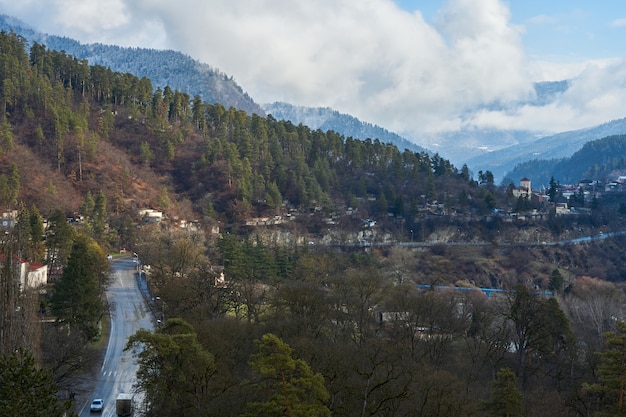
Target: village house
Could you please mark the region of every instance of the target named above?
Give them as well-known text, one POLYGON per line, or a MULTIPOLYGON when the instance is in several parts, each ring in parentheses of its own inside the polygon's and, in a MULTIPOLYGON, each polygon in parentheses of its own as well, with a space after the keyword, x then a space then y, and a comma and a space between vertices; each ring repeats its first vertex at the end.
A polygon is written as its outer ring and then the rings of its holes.
POLYGON ((530 179, 529 179, 525 177, 521 179, 518 187, 513 188, 512 193, 515 198, 523 197, 528 198, 530 199, 532 194, 531 183, 530 179))
POLYGON ((22 288, 27 287, 35 288, 39 288, 47 284, 48 266, 44 264, 40 263, 28 263, 28 269, 26 275, 26 279, 23 281, 21 281, 22 288))
POLYGON ((17 210, 10 210, 12 211, 2 212, 0 215, 0 223, 4 229, 10 229, 14 227, 16 223, 18 212, 17 210))
POLYGON ((144 222, 149 223, 161 222, 163 218, 163 212, 152 209, 149 209, 145 208, 138 211, 139 218, 140 216, 144 222))
MULTIPOLYGON (((48 281, 48 266, 41 263, 30 263, 24 260, 19 260, 17 265, 19 277, 19 287, 20 291, 24 291, 27 288, 39 288, 45 286, 48 281)), ((0 253, 0 263, 4 264, 6 260, 6 256, 0 253)))

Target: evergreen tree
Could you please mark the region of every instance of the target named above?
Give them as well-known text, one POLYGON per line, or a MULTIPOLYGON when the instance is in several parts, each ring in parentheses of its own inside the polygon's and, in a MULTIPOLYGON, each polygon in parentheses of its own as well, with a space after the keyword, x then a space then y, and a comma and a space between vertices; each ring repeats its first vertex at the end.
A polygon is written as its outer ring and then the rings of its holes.
POLYGON ((45 256, 44 231, 44 226, 42 217, 39 211, 35 205, 33 205, 30 210, 29 217, 29 221, 30 255, 30 260, 34 262, 40 262, 45 256))
POLYGON ((18 349, 9 356, 0 356, 0 416, 23 417, 64 417, 70 406, 69 402, 61 403, 56 399, 57 387, 52 378, 51 373, 36 366, 34 358, 30 353, 22 349, 18 349))
POLYGON ((36 206, 33 205, 29 211, 23 204, 19 210, 16 228, 19 241, 20 249, 24 257, 31 262, 40 262, 45 257, 44 234, 43 220, 36 206))
POLYGON ((67 266, 63 271, 61 278, 55 283, 53 295, 51 299, 52 311, 58 322, 70 324, 70 328, 77 328, 89 340, 95 337, 98 333, 98 324, 105 311, 105 305, 102 297, 108 266, 104 254, 99 246, 93 241, 81 236, 73 243, 67 266))
POLYGON ((107 200, 106 196, 102 190, 100 190, 97 195, 94 204, 92 216, 91 221, 93 233, 96 238, 101 239, 103 236, 106 224, 107 214, 107 200))
POLYGON ((17 204, 20 190, 20 177, 18 168, 16 164, 12 162, 11 167, 11 174, 8 181, 10 195, 9 200, 9 204, 13 205, 17 204))
POLYGON ((145 141, 141 143, 140 148, 140 159, 144 166, 149 167, 154 157, 154 155, 148 142, 145 141))
POLYGON ((70 253, 75 234, 74 229, 68 223, 65 215, 62 211, 57 209, 52 214, 48 220, 48 227, 46 231, 46 237, 45 241, 47 250, 47 263, 50 268, 59 268, 65 264, 70 253))
POLYGON ((93 215, 95 204, 91 191, 88 191, 83 202, 83 203, 80 208, 80 212, 83 216, 87 217, 91 217, 93 215))
POLYGON ((559 184, 555 181, 554 177, 551 177, 549 184, 549 187, 547 193, 549 197, 549 201, 551 202, 555 202, 556 198, 558 195, 559 184))
POLYGON ((492 384, 492 392, 491 397, 488 401, 484 403, 483 407, 489 416, 498 417, 523 417, 523 397, 518 387, 518 380, 514 372, 508 368, 501 368, 496 375, 496 379, 492 384))
POLYGON ((518 373, 523 388, 526 384, 529 370, 536 365, 528 361, 530 352, 538 353, 547 358, 551 358, 565 349, 573 338, 569 322, 554 298, 543 299, 540 295, 532 292, 526 287, 522 285, 517 285, 513 293, 509 295, 509 310, 506 315, 513 326, 513 344, 516 348, 518 373))
POLYGON ((549 287, 548 287, 550 290, 555 292, 559 292, 563 289, 563 285, 564 281, 563 277, 559 270, 556 267, 552 272, 549 281, 549 287))
POLYGON ((626 322, 617 322, 618 332, 609 332, 604 335, 605 343, 605 351, 597 354, 600 360, 600 364, 597 371, 599 382, 594 384, 588 384, 584 385, 585 390, 591 394, 596 396, 601 404, 601 411, 596 414, 599 417, 619 417, 626 416, 626 322))
POLYGON ((256 344, 259 352, 250 357, 250 366, 261 378, 258 387, 262 394, 258 401, 248 402, 248 411, 244 416, 249 417, 304 417, 327 416, 331 415, 326 403, 330 399, 324 383, 323 375, 313 373, 308 364, 303 360, 293 358, 291 348, 279 338, 272 334, 265 334, 256 344))

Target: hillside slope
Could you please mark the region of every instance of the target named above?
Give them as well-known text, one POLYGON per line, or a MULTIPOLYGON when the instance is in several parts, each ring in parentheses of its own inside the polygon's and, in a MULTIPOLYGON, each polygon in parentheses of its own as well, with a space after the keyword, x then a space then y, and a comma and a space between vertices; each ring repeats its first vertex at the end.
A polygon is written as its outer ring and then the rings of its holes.
POLYGON ((512 180, 518 179, 526 176, 541 184, 548 184, 552 177, 563 184, 575 184, 584 179, 593 179, 597 180, 614 179, 626 171, 626 135, 616 135, 585 143, 582 148, 570 157, 559 159, 529 161, 519 164, 511 171, 506 176, 512 180))
POLYGON ((471 158, 466 163, 471 167, 491 170, 495 178, 500 180, 519 163, 536 160, 557 159, 569 157, 582 148, 585 143, 613 135, 618 135, 626 133, 626 118, 612 121, 590 128, 556 134, 538 139, 531 142, 512 146, 471 158))
POLYGON ((30 41, 43 44, 49 49, 65 52, 80 59, 86 59, 90 65, 101 65, 122 73, 130 73, 140 77, 150 78, 154 87, 164 88, 165 86, 185 92, 192 97, 199 95, 205 101, 211 103, 220 103, 227 108, 231 106, 251 113, 264 114, 262 108, 234 81, 233 77, 223 73, 182 53, 170 50, 158 50, 142 48, 126 48, 112 45, 94 44, 84 44, 69 38, 39 33, 18 20, 5 15, 0 15, 0 30, 12 31, 30 41))
POLYGON ((418 145, 399 135, 389 131, 379 126, 364 122, 350 115, 341 113, 330 108, 316 108, 292 105, 287 103, 277 102, 269 104, 264 104, 263 107, 266 112, 276 118, 282 120, 288 120, 295 124, 303 124, 313 129, 319 129, 323 131, 333 130, 347 137, 357 138, 363 140, 370 139, 393 144, 400 149, 407 149, 417 152, 427 152, 427 149, 418 145))

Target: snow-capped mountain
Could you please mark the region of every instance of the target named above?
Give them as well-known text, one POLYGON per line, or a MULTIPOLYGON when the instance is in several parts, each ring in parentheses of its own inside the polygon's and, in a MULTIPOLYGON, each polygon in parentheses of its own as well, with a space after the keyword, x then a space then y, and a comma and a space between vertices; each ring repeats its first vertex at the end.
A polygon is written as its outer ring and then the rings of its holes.
POLYGON ((390 132, 383 128, 360 120, 347 114, 342 114, 335 110, 329 108, 296 106, 286 103, 277 102, 263 105, 263 108, 267 114, 271 114, 274 118, 282 120, 288 120, 295 124, 302 124, 314 129, 319 129, 323 131, 333 130, 347 137, 351 137, 364 140, 369 139, 375 140, 376 139, 384 143, 392 143, 400 149, 407 149, 417 152, 428 152, 425 148, 420 146, 397 134, 390 132))

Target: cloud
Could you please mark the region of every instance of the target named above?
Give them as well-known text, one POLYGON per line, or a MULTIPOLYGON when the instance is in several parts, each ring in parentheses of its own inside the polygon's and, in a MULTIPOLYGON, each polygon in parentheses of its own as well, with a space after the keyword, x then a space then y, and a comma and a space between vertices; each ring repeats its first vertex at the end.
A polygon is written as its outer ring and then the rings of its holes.
POLYGON ((547 105, 543 106, 524 105, 506 110, 494 111, 482 110, 473 115, 471 119, 466 122, 466 126, 506 129, 532 129, 545 132, 558 132, 574 130, 601 124, 608 121, 623 118, 626 105, 626 60, 607 60, 589 63, 571 82, 571 87, 564 93, 547 105))
MULTIPOLYGON (((418 136, 420 132, 456 129, 465 125, 553 129, 572 127, 598 119, 602 112, 617 113, 610 106, 621 102, 620 97, 610 93, 610 79, 600 84, 601 76, 621 77, 614 65, 597 65, 591 69, 579 62, 530 61, 523 49, 524 28, 512 24, 510 11, 505 2, 498 0, 448 0, 439 12, 434 24, 426 22, 421 13, 402 10, 391 0, 236 0, 110 0, 106 2, 95 0, 0 0, 2 11, 27 21, 41 31, 73 37, 80 41, 179 50, 232 76, 258 102, 283 101, 306 106, 328 106, 395 131, 418 136), (572 78, 586 71, 587 75, 581 78, 561 101, 543 109, 526 106, 517 109, 511 104, 523 102, 532 96, 532 81, 572 78), (498 103, 511 110, 496 112, 476 110, 489 103, 498 103)), ((553 18, 539 15, 526 22, 544 25, 553 18)))
POLYGON ((610 24, 610 26, 615 27, 622 27, 626 26, 626 18, 620 18, 613 20, 610 24))
POLYGON ((527 20, 528 25, 529 24, 544 25, 550 25, 555 23, 556 19, 555 17, 546 15, 545 14, 541 14, 532 17, 527 20))

